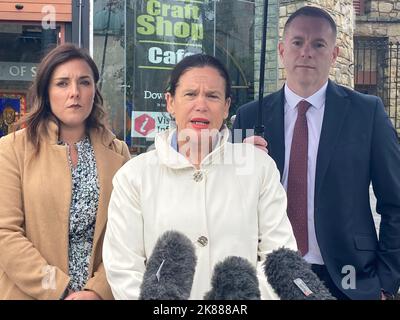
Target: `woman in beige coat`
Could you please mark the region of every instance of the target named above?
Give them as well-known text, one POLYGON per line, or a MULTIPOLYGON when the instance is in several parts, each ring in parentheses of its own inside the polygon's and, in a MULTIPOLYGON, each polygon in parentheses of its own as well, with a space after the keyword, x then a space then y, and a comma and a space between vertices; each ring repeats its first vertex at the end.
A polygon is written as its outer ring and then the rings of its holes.
POLYGON ((114 174, 130 157, 127 145, 117 139, 104 125, 103 100, 96 86, 99 76, 97 66, 86 52, 67 43, 54 49, 43 59, 38 68, 37 76, 30 92, 31 112, 22 122, 25 128, 0 139, 0 299, 113 299, 112 293, 106 279, 102 259, 102 245, 107 217, 107 208, 112 187, 111 180, 114 174))

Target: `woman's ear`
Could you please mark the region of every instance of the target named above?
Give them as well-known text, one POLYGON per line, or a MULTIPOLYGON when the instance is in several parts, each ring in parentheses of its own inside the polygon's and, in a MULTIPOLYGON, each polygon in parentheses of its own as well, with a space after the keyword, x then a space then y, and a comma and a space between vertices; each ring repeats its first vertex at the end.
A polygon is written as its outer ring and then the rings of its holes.
POLYGON ((229 114, 229 110, 231 103, 231 99, 230 97, 226 99, 224 107, 224 120, 226 120, 228 118, 229 114))
POLYGON ((168 93, 165 93, 165 98, 167 107, 167 111, 173 116, 174 116, 175 112, 174 108, 173 97, 170 92, 166 92, 168 93))

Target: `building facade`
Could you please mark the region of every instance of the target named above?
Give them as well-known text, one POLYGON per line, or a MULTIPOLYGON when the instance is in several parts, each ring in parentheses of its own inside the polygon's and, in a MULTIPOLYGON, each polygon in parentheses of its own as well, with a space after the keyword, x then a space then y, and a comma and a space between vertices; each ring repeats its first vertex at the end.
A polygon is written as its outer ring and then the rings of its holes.
POLYGON ((44 2, 38 1, 25 1, 22 3, 0 0, 0 136, 11 132, 13 123, 22 115, 27 112, 26 97, 27 92, 36 73, 36 66, 42 58, 43 53, 61 43, 65 40, 66 24, 71 23, 71 0, 59 1, 53 5, 49 5, 44 2), (53 15, 58 11, 58 19, 56 22, 53 15))
MULTIPOLYGON (((116 135, 128 143, 133 154, 144 152, 152 144, 155 133, 167 129, 171 121, 166 111, 163 93, 168 83, 168 75, 173 66, 186 55, 201 52, 216 56, 227 66, 232 80, 233 96, 231 115, 235 114, 239 106, 258 97, 263 14, 264 0, 91 0, 23 1, 18 5, 13 1, 0 0, 0 114, 4 113, 8 99, 20 100, 21 107, 15 107, 15 119, 29 108, 23 100, 35 72, 35 66, 46 51, 53 46, 65 42, 73 42, 90 50, 99 68, 101 76, 99 86, 104 96, 111 126, 116 135)), ((338 26, 339 58, 330 75, 337 82, 363 92, 375 94, 382 98, 392 121, 400 134, 399 46, 400 26, 400 3, 396 0, 373 1, 363 0, 301 0, 269 0, 265 66, 264 94, 272 93, 284 84, 285 74, 277 53, 277 45, 282 36, 283 27, 289 15, 301 6, 312 5, 324 8, 333 16, 338 26)), ((4 124, 5 117, 11 121, 10 111, 0 120, 3 130, 0 135, 8 133, 8 124, 4 124)))
POLYGON ((255 1, 224 0, 218 1, 176 1, 130 0, 124 1, 94 0, 93 49, 94 57, 100 68, 103 80, 101 85, 102 91, 107 99, 107 108, 111 116, 112 124, 119 136, 125 138, 134 154, 145 151, 152 143, 155 133, 166 129, 171 121, 166 111, 164 96, 170 70, 186 55, 203 52, 216 56, 224 62, 228 68, 232 79, 233 95, 233 106, 230 113, 233 114, 238 106, 254 99, 257 66, 254 60, 255 52, 254 44, 260 37, 255 29, 254 17, 257 9, 255 1))
POLYGON ((89 30, 83 26, 89 25, 89 12, 90 1, 76 0, 62 0, 52 1, 32 0, 16 1, 0 0, 0 136, 7 134, 12 130, 12 124, 30 109, 27 103, 27 93, 36 74, 37 65, 48 51, 56 46, 65 42, 74 42, 85 47, 89 47, 89 30))
POLYGON ((380 96, 385 104, 388 114, 397 130, 400 134, 400 45, 400 2, 397 0, 386 0, 382 1, 370 0, 361 0, 355 1, 356 17, 356 26, 354 34, 354 81, 355 89, 359 91, 380 96))

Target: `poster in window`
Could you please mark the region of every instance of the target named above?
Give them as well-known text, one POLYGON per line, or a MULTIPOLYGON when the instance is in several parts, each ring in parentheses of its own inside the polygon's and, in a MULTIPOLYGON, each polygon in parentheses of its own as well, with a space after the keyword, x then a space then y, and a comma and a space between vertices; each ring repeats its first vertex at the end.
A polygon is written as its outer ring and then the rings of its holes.
POLYGON ((26 110, 26 99, 24 94, 20 93, 0 93, 0 137, 8 134, 13 131, 13 124, 20 119, 21 116, 25 114, 26 110))
POLYGON ((136 2, 135 15, 135 46, 134 69, 134 91, 131 122, 131 137, 136 138, 148 138, 156 133, 167 129, 171 119, 166 111, 164 95, 170 73, 174 66, 186 56, 206 51, 204 45, 206 36, 204 31, 207 23, 211 23, 214 19, 214 5, 211 1, 177 0, 155 1, 144 0, 136 2), (142 128, 146 125, 150 127, 155 120, 155 131, 151 134, 142 128))

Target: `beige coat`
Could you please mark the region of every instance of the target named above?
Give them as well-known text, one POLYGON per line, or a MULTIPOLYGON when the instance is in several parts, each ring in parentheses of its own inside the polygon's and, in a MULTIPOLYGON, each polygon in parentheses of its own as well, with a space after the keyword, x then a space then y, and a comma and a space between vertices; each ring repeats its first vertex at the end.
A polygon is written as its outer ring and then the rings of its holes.
MULTIPOLYGON (((32 159, 35 149, 27 140, 27 131, 23 129, 0 139, 0 299, 59 299, 69 283, 68 266, 68 250, 69 214, 71 199, 71 175, 68 159, 67 146, 57 145, 58 128, 52 121, 49 126, 49 136, 42 144, 39 156, 32 159)), ((104 299, 113 299, 112 293, 106 279, 102 259, 102 246, 107 216, 108 203, 112 189, 112 178, 117 170, 130 158, 129 151, 125 143, 116 139, 110 131, 102 138, 96 129, 89 134, 94 150, 100 187, 100 193, 92 253, 89 268, 89 280, 84 288, 94 291, 104 299)))

